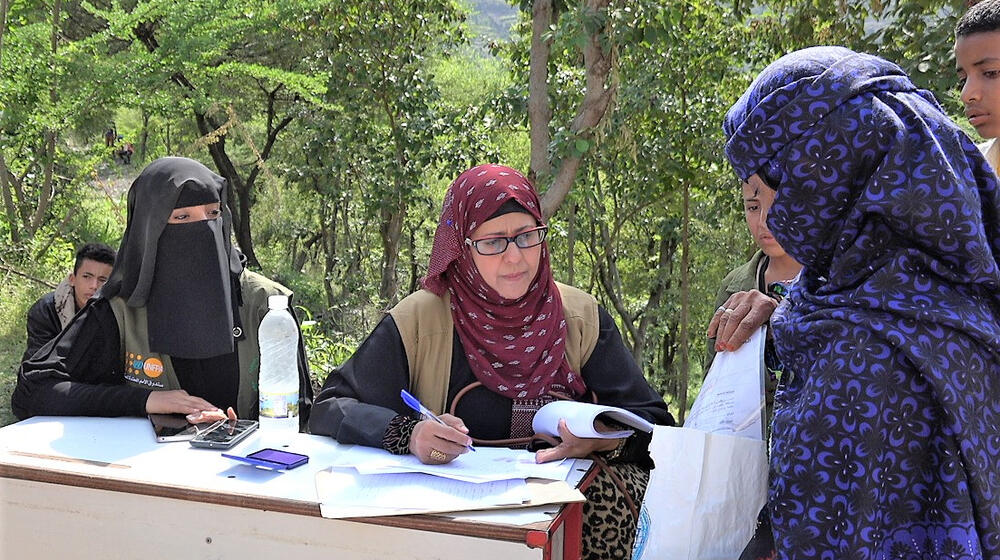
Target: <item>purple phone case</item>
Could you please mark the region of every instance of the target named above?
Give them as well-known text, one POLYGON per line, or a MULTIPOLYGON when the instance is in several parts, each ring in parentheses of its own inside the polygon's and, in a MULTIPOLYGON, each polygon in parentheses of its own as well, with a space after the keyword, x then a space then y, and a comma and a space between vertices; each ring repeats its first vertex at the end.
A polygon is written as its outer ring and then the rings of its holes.
POLYGON ((240 456, 222 453, 222 456, 228 458, 250 464, 276 470, 287 470, 292 469, 307 463, 309 458, 306 455, 277 450, 269 448, 265 448, 249 454, 245 456, 240 456))

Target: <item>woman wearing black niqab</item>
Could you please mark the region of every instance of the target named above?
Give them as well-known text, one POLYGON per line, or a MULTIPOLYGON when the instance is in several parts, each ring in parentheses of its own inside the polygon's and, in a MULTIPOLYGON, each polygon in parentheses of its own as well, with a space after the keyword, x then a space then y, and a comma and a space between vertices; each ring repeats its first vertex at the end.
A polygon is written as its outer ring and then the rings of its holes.
MULTIPOLYGON (((194 413, 233 406, 241 417, 257 417, 256 387, 259 352, 256 338, 257 328, 267 309, 267 296, 291 293, 284 287, 243 268, 243 257, 231 243, 231 216, 226 205, 226 181, 195 160, 169 156, 152 162, 135 180, 128 194, 128 221, 111 277, 102 289, 55 340, 22 365, 12 400, 12 409, 20 419, 35 415, 83 415, 106 416, 139 415, 151 412, 194 413)), ((312 395, 300 339, 299 368, 301 387, 300 418, 305 422, 312 395)))

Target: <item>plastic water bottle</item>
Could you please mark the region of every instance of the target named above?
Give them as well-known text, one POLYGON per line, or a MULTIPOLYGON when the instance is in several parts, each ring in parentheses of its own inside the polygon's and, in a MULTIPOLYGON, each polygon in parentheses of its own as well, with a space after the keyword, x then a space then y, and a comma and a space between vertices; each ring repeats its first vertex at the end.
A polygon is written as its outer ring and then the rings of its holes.
POLYGON ((260 351, 260 366, 258 383, 259 397, 259 420, 261 430, 297 432, 299 428, 299 417, 298 327, 288 308, 289 298, 285 295, 273 295, 268 298, 269 310, 261 322, 258 332, 258 340, 260 351))

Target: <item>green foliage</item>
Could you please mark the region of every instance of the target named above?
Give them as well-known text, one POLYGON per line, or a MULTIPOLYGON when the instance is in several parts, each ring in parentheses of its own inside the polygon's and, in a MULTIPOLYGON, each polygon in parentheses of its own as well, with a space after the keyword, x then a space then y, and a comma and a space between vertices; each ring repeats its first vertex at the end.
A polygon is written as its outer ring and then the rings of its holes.
MULTIPOLYGON (((523 2, 508 41, 499 33, 479 36, 483 18, 469 13, 481 7, 493 22, 508 17, 495 1, 290 0, 285 2, 140 0, 121 3, 85 2, 65 4, 53 53, 51 4, 13 1, 0 60, 0 153, 12 176, 13 213, 0 208, 0 263, 46 281, 58 281, 78 243, 99 239, 115 245, 124 225, 123 192, 142 163, 163 155, 187 155, 213 165, 208 146, 223 146, 240 177, 261 176, 246 197, 263 272, 294 288, 316 382, 345 360, 383 314, 386 304, 416 287, 427 262, 445 188, 463 169, 489 160, 528 170, 527 90, 531 2, 523 2), (138 150, 132 168, 113 163, 101 136, 111 124, 138 150), (199 129, 195 116, 202 115, 221 129, 208 137, 199 129), (290 121, 269 147, 263 139, 286 117, 290 121), (25 227, 41 205, 42 219, 35 230, 25 227), (51 197, 44 190, 48 162, 53 170, 51 197), (399 280, 392 294, 384 291, 386 280, 399 280)), ((681 403, 679 352, 686 345, 691 354, 689 397, 697 392, 710 307, 721 278, 753 252, 738 200, 739 189, 725 162, 720 124, 726 110, 761 68, 788 51, 815 44, 841 44, 894 59, 959 116, 951 49, 953 26, 965 3, 960 0, 778 0, 767 3, 719 0, 613 2, 607 13, 588 13, 582 1, 555 1, 548 92, 553 110, 550 159, 581 155, 584 163, 564 205, 550 221, 555 276, 593 292, 612 313, 654 387, 681 403), (586 82, 581 49, 590 32, 608 25, 601 40, 610 55, 613 102, 604 120, 587 136, 569 132, 586 82), (681 339, 681 235, 686 225, 691 239, 689 338, 681 339), (687 224, 681 206, 686 191, 691 204, 687 224)), ((47 288, 7 272, 0 279, 0 371, 11 372, 23 345, 23 312, 47 288)))
POLYGON ((0 425, 5 425, 15 420, 10 410, 10 395, 14 387, 16 372, 26 345, 26 336, 24 320, 28 310, 37 298, 44 294, 49 289, 39 284, 29 282, 22 278, 5 271, 0 276, 0 289, 5 294, 0 300, 0 316, 7 318, 0 322, 0 425))
MULTIPOLYGON (((310 318, 300 321, 300 329, 306 348, 311 376, 315 384, 321 386, 329 372, 345 362, 355 350, 361 341, 346 333, 330 332, 323 328, 321 324, 310 318)), ((311 317, 310 311, 303 307, 297 307, 297 312, 306 317, 311 317)))
POLYGON ((867 35, 863 46, 865 50, 877 52, 882 56, 899 64, 905 69, 917 85, 933 92, 952 114, 961 114, 961 104, 955 95, 950 95, 958 84, 953 51, 954 29, 967 4, 966 0, 929 0, 907 1, 897 0, 884 3, 880 19, 886 24, 876 28, 867 35))
MULTIPOLYGON (((737 6, 752 13, 747 14, 747 21, 763 48, 758 52, 765 57, 760 61, 766 63, 791 50, 817 44, 838 44, 864 52, 875 53, 902 66, 919 86, 930 90, 941 98, 956 85, 953 54, 954 26, 968 4, 965 0, 839 0, 835 2, 824 0, 781 0, 768 3, 768 10, 751 11, 752 4, 736 2, 737 6)), ((958 104, 950 104, 949 110, 957 113, 958 104)))

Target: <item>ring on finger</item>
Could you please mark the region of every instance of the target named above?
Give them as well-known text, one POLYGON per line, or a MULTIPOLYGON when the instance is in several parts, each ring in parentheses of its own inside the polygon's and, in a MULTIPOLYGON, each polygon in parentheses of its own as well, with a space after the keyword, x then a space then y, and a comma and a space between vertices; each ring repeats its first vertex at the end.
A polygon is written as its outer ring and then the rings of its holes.
POLYGON ((725 308, 724 311, 725 314, 730 314, 734 312, 734 309, 732 308, 725 308))
POLYGON ((436 461, 447 461, 447 455, 439 450, 432 448, 429 453, 429 458, 436 461))
POLYGON ((727 309, 723 306, 719 306, 716 311, 716 313, 723 312, 727 309))

